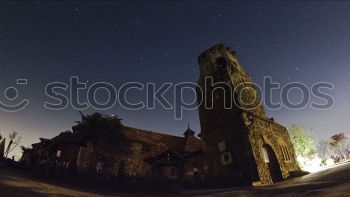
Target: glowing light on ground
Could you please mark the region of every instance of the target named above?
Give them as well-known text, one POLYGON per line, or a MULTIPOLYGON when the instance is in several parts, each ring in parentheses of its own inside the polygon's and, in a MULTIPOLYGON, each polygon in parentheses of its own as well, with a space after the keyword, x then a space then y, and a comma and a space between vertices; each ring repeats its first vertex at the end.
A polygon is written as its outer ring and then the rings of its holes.
POLYGON ((326 161, 326 162, 322 164, 322 159, 318 157, 316 157, 312 159, 306 158, 299 156, 298 155, 297 160, 299 163, 302 170, 306 171, 311 172, 311 173, 320 171, 325 169, 326 168, 330 168, 328 167, 334 166, 334 161, 330 159, 326 161))

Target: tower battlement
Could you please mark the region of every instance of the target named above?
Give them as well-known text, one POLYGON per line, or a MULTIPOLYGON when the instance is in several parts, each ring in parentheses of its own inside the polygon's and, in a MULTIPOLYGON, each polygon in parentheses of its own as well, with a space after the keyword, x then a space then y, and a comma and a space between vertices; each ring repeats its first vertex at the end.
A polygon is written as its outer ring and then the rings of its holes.
POLYGON ((228 53, 232 55, 234 57, 236 56, 236 52, 234 51, 229 47, 227 47, 223 44, 217 44, 202 53, 198 56, 198 62, 200 65, 202 61, 206 61, 208 57, 209 58, 213 58, 211 57, 218 55, 225 53, 228 53))

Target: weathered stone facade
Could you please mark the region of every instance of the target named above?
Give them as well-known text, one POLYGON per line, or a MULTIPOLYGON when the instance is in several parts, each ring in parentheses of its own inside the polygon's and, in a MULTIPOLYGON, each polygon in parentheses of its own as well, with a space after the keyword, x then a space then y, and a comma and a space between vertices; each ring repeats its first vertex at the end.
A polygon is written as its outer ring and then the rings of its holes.
POLYGON ((89 143, 85 146, 81 146, 78 155, 76 162, 78 170, 82 170, 93 171, 97 170, 98 163, 101 163, 101 170, 108 174, 117 176, 121 172, 128 176, 134 176, 143 177, 151 175, 151 166, 143 160, 144 158, 144 154, 142 150, 142 144, 134 142, 131 142, 127 153, 114 153, 103 150, 93 144, 89 143))
POLYGON ((201 136, 205 144, 204 149, 205 167, 204 165, 205 174, 218 184, 225 185, 228 183, 231 185, 248 185, 254 182, 256 183, 267 184, 275 182, 287 177, 291 171, 298 171, 299 167, 296 161, 295 153, 286 128, 280 125, 267 117, 251 78, 248 75, 238 61, 235 52, 221 44, 214 46, 201 54, 198 59, 200 67, 200 71, 198 95, 199 113, 201 126, 201 136))
POLYGON ((110 150, 102 149, 101 143, 105 143, 102 138, 99 144, 95 144, 87 142, 80 146, 76 161, 77 169, 85 171, 99 171, 117 176, 121 173, 127 176, 134 177, 144 177, 160 179, 171 179, 182 180, 190 185, 202 170, 202 151, 203 145, 201 140, 194 136, 194 132, 188 128, 184 134, 184 137, 174 136, 128 127, 123 127, 122 132, 129 143, 122 151, 114 152, 110 150))
POLYGON ((203 165, 203 141, 195 136, 195 132, 188 128, 184 133, 183 137, 170 135, 123 126, 120 132, 123 133, 123 140, 128 141, 121 147, 116 149, 111 147, 110 139, 103 137, 98 138, 93 141, 86 139, 81 133, 80 127, 73 126, 73 132, 66 131, 51 139, 40 138, 41 142, 32 144, 33 149, 27 151, 22 160, 33 166, 37 166, 44 162, 54 164, 67 170, 75 171, 81 174, 90 175, 112 176, 117 178, 124 177, 131 177, 151 180, 168 181, 173 181, 181 183, 189 187, 193 187, 197 185, 202 173, 203 165))

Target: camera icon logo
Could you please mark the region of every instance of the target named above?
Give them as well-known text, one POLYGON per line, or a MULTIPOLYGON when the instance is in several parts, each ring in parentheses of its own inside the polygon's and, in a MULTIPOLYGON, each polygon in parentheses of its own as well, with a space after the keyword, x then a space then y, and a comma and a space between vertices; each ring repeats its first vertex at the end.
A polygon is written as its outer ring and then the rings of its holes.
MULTIPOLYGON (((29 100, 28 99, 24 99, 14 104, 5 104, 4 102, 0 101, 0 110, 2 110, 8 112, 15 112, 23 109, 29 104, 29 100)), ((4 92, 4 95, 8 102, 9 101, 14 101, 18 98, 19 92, 17 88, 13 86, 6 88, 4 92)), ((16 84, 17 85, 26 85, 28 84, 28 80, 26 79, 17 79, 16 84)))

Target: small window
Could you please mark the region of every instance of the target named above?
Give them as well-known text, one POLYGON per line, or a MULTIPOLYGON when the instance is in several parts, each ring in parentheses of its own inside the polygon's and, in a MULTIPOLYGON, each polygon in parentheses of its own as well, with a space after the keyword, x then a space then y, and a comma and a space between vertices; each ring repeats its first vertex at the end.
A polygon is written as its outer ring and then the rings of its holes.
POLYGON ((61 155, 61 150, 58 150, 56 154, 56 155, 58 159, 61 155))
POLYGON ((218 147, 220 152, 222 152, 226 151, 226 145, 225 141, 222 141, 218 143, 218 147))
POLYGON ((265 147, 262 148, 263 158, 265 163, 269 163, 269 160, 268 153, 265 147))
POLYGON ((285 161, 291 161, 292 159, 291 155, 287 147, 285 146, 280 146, 282 152, 283 158, 285 161))
POLYGON ((286 148, 286 150, 288 161, 291 161, 290 151, 286 148))
POLYGON ((175 169, 173 168, 171 168, 171 176, 175 176, 175 169))
POLYGON ((216 59, 216 63, 219 68, 225 68, 227 64, 227 62, 225 58, 224 57, 220 57, 216 59))
POLYGON ((221 160, 221 165, 224 166, 230 164, 232 164, 232 156, 230 152, 224 152, 220 154, 221 160))
POLYGON ((282 154, 283 160, 287 160, 287 158, 286 158, 283 146, 279 145, 280 149, 282 154))
POLYGON ((284 146, 286 157, 288 162, 289 160, 290 162, 290 159, 288 151, 286 147, 284 146))
POLYGON ((225 154, 224 157, 224 161, 227 162, 231 159, 230 158, 229 155, 225 154))

